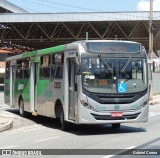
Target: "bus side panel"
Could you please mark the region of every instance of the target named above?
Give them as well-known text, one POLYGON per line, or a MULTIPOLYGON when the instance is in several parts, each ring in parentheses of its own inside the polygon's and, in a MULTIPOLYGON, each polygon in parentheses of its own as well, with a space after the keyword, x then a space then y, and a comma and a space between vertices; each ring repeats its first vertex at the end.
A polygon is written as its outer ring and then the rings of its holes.
POLYGON ((64 103, 64 92, 63 94, 64 89, 63 86, 64 88, 63 80, 61 79, 53 80, 55 81, 51 80, 39 80, 37 86, 37 111, 39 115, 41 115, 55 118, 55 102, 58 100, 60 100, 63 105, 64 103))
POLYGON ((11 91, 10 86, 10 79, 11 81, 10 74, 11 76, 10 72, 11 74, 10 69, 10 62, 6 62, 5 72, 4 81, 4 100, 6 104, 10 106, 11 102, 10 104, 10 89, 11 91))
POLYGON ((30 98, 29 94, 30 90, 29 92, 30 83, 29 85, 29 80, 19 79, 18 78, 15 82, 14 92, 14 96, 13 96, 15 99, 14 104, 16 108, 19 108, 19 100, 21 95, 24 102, 24 110, 26 111, 30 111, 29 104, 30 98))
MULTIPOLYGON (((59 59, 56 55, 54 62, 53 62, 54 64, 49 65, 47 61, 47 57, 48 56, 41 56, 41 62, 39 63, 37 73, 38 71, 37 77, 37 81, 36 100, 36 110, 38 115, 42 115, 44 116, 51 117, 55 118, 55 104, 57 100, 61 100, 60 101, 63 106, 64 100, 64 87, 63 76, 62 58, 63 60, 62 55, 59 59), (50 73, 49 75, 45 75, 49 73, 47 72, 50 71, 50 73), (46 60, 43 59, 45 59, 46 57, 46 60), (55 64, 56 63, 58 64, 55 64)), ((54 56, 53 54, 52 56, 54 56)))
POLYGON ((54 107, 53 92, 53 82, 49 82, 49 80, 39 80, 37 83, 37 104, 36 109, 38 114, 41 115, 51 117, 53 117, 54 111, 54 107))
POLYGON ((23 84, 24 82, 24 86, 22 94, 23 99, 24 103, 24 111, 26 111, 30 112, 30 80, 28 79, 29 80, 24 80, 23 84))
POLYGON ((19 108, 18 102, 19 100, 19 98, 22 93, 22 88, 21 90, 20 86, 23 86, 24 85, 23 80, 20 80, 16 79, 15 82, 14 86, 13 84, 14 88, 14 97, 13 95, 14 99, 14 106, 15 108, 19 108), (18 86, 19 86, 19 87, 18 87, 18 86))

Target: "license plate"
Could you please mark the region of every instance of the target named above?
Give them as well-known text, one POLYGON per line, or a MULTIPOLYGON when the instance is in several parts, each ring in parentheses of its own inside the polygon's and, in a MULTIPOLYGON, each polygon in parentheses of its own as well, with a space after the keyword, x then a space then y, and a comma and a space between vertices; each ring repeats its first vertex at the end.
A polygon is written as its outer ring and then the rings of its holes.
POLYGON ((124 115, 120 112, 113 112, 112 114, 111 112, 111 117, 122 117, 124 115))

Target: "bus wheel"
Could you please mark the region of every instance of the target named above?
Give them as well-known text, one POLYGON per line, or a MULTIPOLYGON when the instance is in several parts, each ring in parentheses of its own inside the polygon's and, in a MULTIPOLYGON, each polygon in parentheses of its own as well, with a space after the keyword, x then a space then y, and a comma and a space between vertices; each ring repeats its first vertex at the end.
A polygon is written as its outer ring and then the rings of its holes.
POLYGON ((112 128, 115 129, 119 129, 120 127, 120 123, 114 123, 116 124, 112 124, 112 128))
POLYGON ((67 123, 64 119, 64 113, 62 108, 61 110, 60 119, 61 125, 61 129, 64 131, 68 130, 69 126, 68 121, 67 123))
POLYGON ((24 117, 25 114, 24 109, 24 103, 22 99, 20 99, 19 106, 19 113, 21 117, 24 117))

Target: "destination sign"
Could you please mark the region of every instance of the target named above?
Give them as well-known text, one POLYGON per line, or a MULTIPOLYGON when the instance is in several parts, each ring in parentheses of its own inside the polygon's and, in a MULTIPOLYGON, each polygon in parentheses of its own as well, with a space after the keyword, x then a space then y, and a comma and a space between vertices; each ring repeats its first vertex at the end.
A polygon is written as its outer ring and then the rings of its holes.
POLYGON ((101 87, 105 87, 109 85, 110 85, 114 84, 112 82, 112 80, 106 79, 90 79, 92 80, 87 80, 87 84, 88 86, 101 87))
POLYGON ((140 51, 140 44, 136 43, 132 43, 116 42, 88 42, 86 43, 87 51, 97 53, 139 53, 140 51))

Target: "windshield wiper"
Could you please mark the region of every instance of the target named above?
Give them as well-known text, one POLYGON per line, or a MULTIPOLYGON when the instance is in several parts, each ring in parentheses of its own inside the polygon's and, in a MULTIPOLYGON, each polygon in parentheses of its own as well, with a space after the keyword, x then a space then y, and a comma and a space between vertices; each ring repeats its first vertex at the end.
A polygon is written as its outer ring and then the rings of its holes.
POLYGON ((132 58, 132 57, 131 55, 123 66, 121 70, 122 74, 123 73, 128 65, 132 58))
POLYGON ((105 59, 100 55, 98 55, 98 57, 103 63, 106 68, 111 72, 113 72, 113 68, 109 65, 108 61, 105 59))

